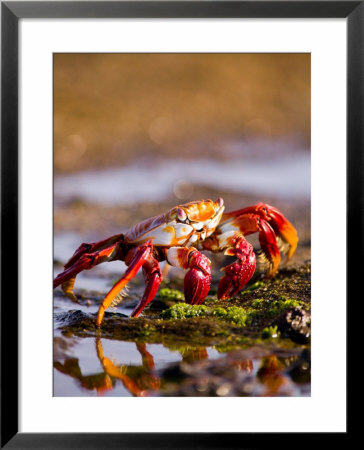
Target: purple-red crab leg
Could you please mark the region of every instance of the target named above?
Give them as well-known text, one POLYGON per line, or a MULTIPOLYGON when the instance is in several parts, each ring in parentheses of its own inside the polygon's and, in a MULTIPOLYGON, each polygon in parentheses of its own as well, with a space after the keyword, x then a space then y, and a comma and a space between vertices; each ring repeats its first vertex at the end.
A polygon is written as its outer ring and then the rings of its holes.
POLYGON ((143 265, 144 275, 147 282, 147 286, 142 299, 132 314, 133 317, 138 316, 148 303, 153 299, 161 281, 161 272, 157 260, 152 256, 153 248, 152 240, 149 241, 129 251, 129 252, 126 256, 125 261, 128 267, 123 276, 112 288, 105 297, 102 302, 97 313, 96 324, 99 328, 101 324, 105 311, 126 285, 137 273, 143 265))
MULTIPOLYGON (((162 277, 158 262, 153 255, 153 245, 151 239, 148 242, 132 249, 125 255, 125 263, 129 266, 123 276, 112 288, 104 298, 99 308, 96 321, 97 327, 101 324, 105 311, 119 294, 126 285, 137 273, 142 266, 143 268, 143 273, 146 284, 146 288, 143 296, 140 302, 132 313, 131 317, 137 317, 147 305, 155 296, 161 281, 162 277)), ((124 259, 123 251, 120 247, 122 235, 117 235, 102 241, 92 244, 82 244, 65 266, 65 270, 54 279, 54 288, 61 284, 64 291, 68 297, 77 302, 77 299, 73 292, 73 287, 75 280, 77 274, 84 270, 88 270, 103 262, 124 259), (106 246, 112 242, 117 242, 108 246, 106 246)))
POLYGON ((239 292, 251 278, 253 276, 256 266, 256 256, 250 243, 241 236, 235 236, 232 243, 232 247, 226 250, 225 254, 237 257, 237 260, 233 263, 221 269, 225 272, 225 276, 220 279, 218 287, 218 299, 226 299, 231 297, 239 292))
POLYGON ((139 303, 133 311, 130 317, 137 317, 143 310, 154 298, 156 294, 160 284, 162 280, 162 273, 160 269, 158 261, 151 255, 147 261, 143 265, 143 274, 146 286, 143 296, 139 303))
POLYGON ((123 237, 122 233, 110 237, 104 240, 93 243, 82 243, 77 249, 69 261, 65 264, 64 268, 66 269, 72 266, 77 261, 85 254, 95 253, 107 248, 121 241, 123 237))
POLYGON ((65 270, 56 277, 54 281, 54 288, 61 284, 64 292, 73 302, 78 302, 77 298, 73 292, 73 288, 77 274, 84 270, 88 270, 103 262, 121 259, 122 254, 122 250, 119 245, 122 241, 123 235, 119 234, 95 243, 82 243, 75 252, 68 262, 64 266, 65 270))
POLYGON ((166 253, 167 261, 172 266, 181 268, 185 270, 189 269, 185 276, 184 283, 184 287, 185 301, 190 304, 195 305, 201 304, 204 300, 209 292, 211 280, 211 264, 209 259, 203 254, 193 247, 170 247, 166 253))
POLYGON ((230 230, 218 235, 213 236, 202 244, 203 248, 215 252, 219 252, 223 251, 227 255, 238 257, 233 263, 221 269, 225 274, 220 280, 218 287, 218 299, 227 299, 238 293, 253 276, 256 266, 256 257, 252 245, 246 240, 241 232, 237 232, 230 230))
POLYGON ((116 260, 121 258, 118 257, 120 251, 119 244, 117 243, 101 250, 91 253, 83 253, 78 259, 72 258, 75 262, 72 265, 68 262, 65 267, 66 269, 54 279, 54 289, 61 284, 62 288, 66 295, 74 301, 77 302, 77 298, 73 293, 73 287, 75 280, 77 274, 84 270, 88 270, 103 262, 116 260))

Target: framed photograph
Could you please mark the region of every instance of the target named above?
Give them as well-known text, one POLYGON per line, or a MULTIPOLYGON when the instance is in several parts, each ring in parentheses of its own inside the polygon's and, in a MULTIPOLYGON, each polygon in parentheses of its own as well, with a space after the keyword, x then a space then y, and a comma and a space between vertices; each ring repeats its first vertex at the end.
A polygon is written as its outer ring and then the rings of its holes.
POLYGON ((363 2, 152 2, 13 2, 2 2, 2 261, 1 356, 2 360, 1 445, 7 448, 119 448, 172 447, 227 448, 262 445, 264 439, 282 439, 282 433, 299 433, 304 441, 312 433, 337 433, 337 438, 347 439, 347 302, 361 268, 353 254, 362 249, 363 91, 363 2))

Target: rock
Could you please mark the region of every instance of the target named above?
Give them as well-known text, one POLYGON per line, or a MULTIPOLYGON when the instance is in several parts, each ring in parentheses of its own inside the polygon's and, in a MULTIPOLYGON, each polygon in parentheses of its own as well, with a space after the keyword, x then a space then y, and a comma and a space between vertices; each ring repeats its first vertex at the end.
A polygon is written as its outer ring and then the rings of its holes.
POLYGON ((54 316, 55 320, 61 324, 69 326, 77 326, 81 323, 90 318, 88 315, 80 310, 68 310, 70 311, 55 314, 54 316))
POLYGON ((274 321, 273 325, 277 325, 278 330, 283 338, 289 338, 293 341, 300 344, 304 344, 308 343, 310 339, 311 327, 310 328, 311 320, 311 314, 308 312, 300 308, 294 308, 288 310, 284 312, 274 321))

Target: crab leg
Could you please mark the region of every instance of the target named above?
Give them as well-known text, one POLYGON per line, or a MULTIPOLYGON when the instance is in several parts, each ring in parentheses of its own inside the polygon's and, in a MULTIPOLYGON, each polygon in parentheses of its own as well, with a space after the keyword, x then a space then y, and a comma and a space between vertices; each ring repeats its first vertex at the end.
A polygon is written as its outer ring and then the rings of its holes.
POLYGON ((230 218, 218 227, 222 233, 226 232, 228 230, 232 230, 241 231, 245 235, 251 234, 257 232, 259 233, 259 241, 262 252, 260 258, 265 262, 266 276, 269 277, 273 276, 277 271, 281 258, 274 231, 268 222, 263 219, 257 214, 246 213, 242 215, 230 218))
POLYGON ((232 246, 225 251, 225 254, 237 257, 236 261, 222 269, 225 273, 225 276, 220 279, 218 287, 218 299, 227 299, 237 294, 253 276, 256 266, 256 257, 251 244, 238 234, 233 237, 231 242, 232 246))
POLYGON ((123 234, 119 234, 95 243, 82 243, 75 252, 68 262, 64 266, 64 271, 55 278, 54 283, 54 288, 61 284, 64 292, 71 300, 77 303, 78 301, 73 291, 76 275, 83 270, 87 270, 102 262, 111 261, 114 259, 120 259, 118 256, 120 248, 117 244, 121 243, 123 238, 123 234))
POLYGON ((153 300, 155 296, 159 286, 162 280, 162 273, 159 266, 158 261, 152 256, 143 264, 143 274, 146 285, 145 291, 141 300, 132 313, 130 317, 137 317, 149 303, 153 300))
POLYGON ((100 251, 92 253, 84 253, 74 264, 65 266, 66 270, 59 274, 54 280, 54 288, 80 273, 81 271, 90 269, 96 265, 106 261, 110 261, 115 255, 115 251, 118 245, 113 245, 100 251))
POLYGON ((279 264, 281 260, 281 256, 277 242, 277 238, 275 233, 273 229, 269 223, 264 220, 258 220, 259 234, 259 240, 262 251, 263 252, 258 254, 258 260, 260 257, 260 262, 262 262, 266 268, 265 276, 269 278, 275 275, 278 270, 279 264))
POLYGON ((238 257, 233 263, 221 269, 225 274, 220 280, 218 287, 218 299, 227 299, 238 293, 253 276, 256 266, 256 257, 252 245, 246 240, 241 232, 237 232, 230 230, 219 235, 215 235, 212 239, 208 240, 203 243, 203 248, 215 252, 219 252, 224 251, 224 254, 238 257))
POLYGON ((266 205, 267 207, 268 213, 271 219, 271 225, 274 230, 276 234, 283 242, 287 244, 288 248, 284 252, 287 256, 287 261, 291 258, 295 252, 298 243, 298 239, 297 232, 295 228, 285 217, 278 209, 272 206, 266 205))
POLYGON ((92 268, 96 265, 107 261, 111 261, 118 258, 120 252, 119 243, 117 243, 101 250, 91 253, 84 253, 76 259, 72 266, 69 261, 65 267, 66 269, 54 279, 54 288, 55 288, 62 283, 62 288, 66 295, 77 303, 77 299, 73 292, 73 287, 75 280, 77 274, 84 270, 88 270, 92 268))
POLYGON ((193 247, 170 247, 167 252, 167 262, 172 266, 181 268, 186 270, 189 269, 185 276, 184 283, 185 302, 193 305, 202 303, 209 292, 211 279, 211 264, 209 259, 203 254, 193 247))
POLYGON ((123 276, 111 289, 105 297, 100 305, 97 315, 96 321, 96 325, 100 327, 105 311, 111 304, 115 298, 131 279, 136 275, 139 270, 143 265, 150 257, 152 253, 153 247, 152 240, 150 240, 142 245, 133 249, 127 254, 125 262, 128 264, 128 268, 125 272, 123 276))
POLYGON ((98 252, 107 248, 122 240, 124 235, 119 234, 110 237, 104 240, 93 243, 82 243, 77 249, 69 261, 65 264, 64 268, 66 269, 72 266, 77 261, 86 253, 88 254, 98 252))

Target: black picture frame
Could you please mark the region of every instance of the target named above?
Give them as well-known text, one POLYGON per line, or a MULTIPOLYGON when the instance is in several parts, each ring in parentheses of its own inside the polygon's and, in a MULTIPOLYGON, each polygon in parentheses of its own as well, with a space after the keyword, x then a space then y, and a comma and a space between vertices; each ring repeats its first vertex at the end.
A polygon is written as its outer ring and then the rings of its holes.
MULTIPOLYGON (((363 233, 364 191, 363 186, 364 150, 364 1, 158 1, 91 1, 54 2, 40 1, 1 1, 1 88, 2 92, 1 111, 1 281, 1 448, 17 449, 24 448, 48 449, 145 448, 156 449, 171 448, 175 449, 190 448, 260 448, 265 440, 273 447, 282 439, 281 434, 231 433, 109 433, 106 438, 105 433, 18 433, 18 326, 7 318, 17 316, 18 310, 18 221, 18 111, 18 21, 23 18, 290 18, 346 18, 347 22, 347 260, 347 306, 354 298, 356 281, 363 272, 363 233), (12 335, 11 346, 7 342, 8 335, 12 335)), ((349 419, 347 432, 335 435, 336 444, 348 439, 351 432, 349 419)), ((304 445, 311 438, 308 433, 299 437, 299 446, 304 445)), ((317 445, 323 438, 327 444, 327 435, 317 433, 314 438, 317 445)), ((338 210, 342 210, 344 205, 339 205, 338 210)), ((298 441, 294 438, 291 445, 298 441)), ((350 340, 348 335, 348 350, 350 340)))

